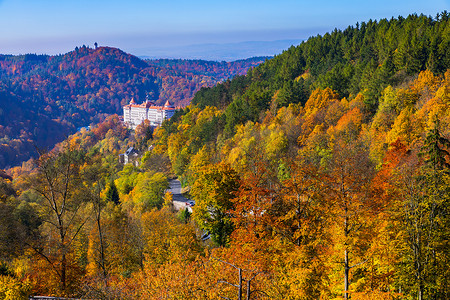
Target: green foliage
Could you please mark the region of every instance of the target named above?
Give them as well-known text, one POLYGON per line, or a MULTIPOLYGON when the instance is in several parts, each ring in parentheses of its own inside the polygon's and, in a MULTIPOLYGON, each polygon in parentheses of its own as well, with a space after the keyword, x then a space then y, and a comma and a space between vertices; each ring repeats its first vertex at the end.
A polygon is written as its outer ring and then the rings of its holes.
POLYGON ((234 131, 234 127, 249 120, 256 121, 261 111, 266 110, 269 99, 279 90, 278 106, 284 106, 290 103, 303 103, 314 88, 331 88, 342 97, 354 96, 360 92, 364 92, 366 105, 372 112, 376 110, 381 93, 387 85, 397 85, 408 77, 426 69, 428 60, 434 67, 432 71, 443 75, 449 63, 437 65, 436 56, 447 62, 450 57, 448 51, 443 50, 449 42, 448 33, 448 16, 444 13, 435 19, 422 15, 411 15, 406 18, 364 22, 355 27, 351 26, 342 31, 336 30, 323 36, 312 37, 298 46, 289 48, 281 54, 250 71, 247 76, 209 89, 202 90, 198 99, 194 98, 193 104, 204 103, 199 106, 204 107, 209 103, 214 104, 217 99, 225 97, 229 103, 226 114, 227 120, 225 127, 226 136, 230 136, 234 131), (234 85, 233 89, 225 87, 234 85))
POLYGON ((11 196, 15 196, 16 194, 16 192, 11 183, 9 180, 6 180, 2 178, 0 178, 0 202, 4 202, 11 196))
POLYGON ((106 192, 106 200, 109 201, 110 201, 117 205, 118 204, 120 203, 120 198, 119 193, 114 181, 111 181, 106 192))
POLYGON ((115 183, 117 187, 121 194, 125 195, 130 193, 132 191, 136 184, 136 179, 138 175, 138 169, 132 164, 128 164, 124 166, 123 170, 119 172, 119 178, 115 180, 115 183))
POLYGON ((415 171, 414 177, 410 178, 411 183, 403 179, 406 198, 401 217, 405 246, 400 267, 400 283, 404 285, 408 294, 415 295, 421 299, 442 299, 449 297, 450 291, 444 282, 448 281, 450 275, 448 268, 450 257, 447 250, 449 246, 448 242, 450 234, 449 226, 450 222, 449 214, 450 194, 450 173, 448 161, 450 141, 442 136, 439 130, 439 122, 435 115, 432 127, 427 133, 422 150, 419 154, 423 158, 424 165, 415 171))
POLYGON ((37 209, 37 204, 31 204, 25 201, 22 201, 15 207, 14 216, 20 224, 21 230, 25 236, 26 239, 39 239, 39 227, 44 222, 39 215, 37 209))
POLYGON ((225 110, 226 122, 224 132, 225 137, 231 137, 235 132, 235 128, 237 125, 245 123, 248 120, 252 119, 252 113, 248 104, 248 103, 241 98, 238 98, 230 104, 225 110))
POLYGON ((164 202, 163 196, 165 192, 169 187, 167 178, 164 174, 160 173, 150 172, 140 173, 139 174, 136 179, 136 185, 132 191, 132 197, 133 203, 137 206, 139 210, 143 211, 147 211, 153 208, 157 208, 159 209, 163 206, 164 202))
POLYGON ((23 237, 20 231, 20 224, 16 218, 14 218, 14 206, 10 205, 0 202, 0 258, 6 258, 12 255, 17 251, 21 249, 22 245, 23 237))
POLYGON ((424 162, 426 163, 427 167, 435 172, 450 169, 450 165, 445 158, 450 157, 450 141, 441 135, 439 127, 440 127, 440 123, 438 118, 435 114, 433 117, 433 126, 426 136, 421 154, 425 158, 424 162))
POLYGON ((184 209, 179 211, 177 217, 178 215, 178 219, 186 224, 190 221, 191 217, 191 214, 188 208, 186 208, 184 209))

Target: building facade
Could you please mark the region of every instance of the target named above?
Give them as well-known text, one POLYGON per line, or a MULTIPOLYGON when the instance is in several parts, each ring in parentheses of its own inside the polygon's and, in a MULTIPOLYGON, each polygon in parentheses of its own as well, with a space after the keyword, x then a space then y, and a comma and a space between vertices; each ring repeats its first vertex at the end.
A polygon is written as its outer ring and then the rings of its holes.
POLYGON ((164 120, 169 119, 175 114, 176 108, 167 100, 164 106, 157 106, 151 101, 147 99, 144 103, 138 104, 132 99, 129 104, 123 107, 124 117, 124 121, 127 126, 134 129, 145 120, 149 120, 151 126, 160 126, 164 120))

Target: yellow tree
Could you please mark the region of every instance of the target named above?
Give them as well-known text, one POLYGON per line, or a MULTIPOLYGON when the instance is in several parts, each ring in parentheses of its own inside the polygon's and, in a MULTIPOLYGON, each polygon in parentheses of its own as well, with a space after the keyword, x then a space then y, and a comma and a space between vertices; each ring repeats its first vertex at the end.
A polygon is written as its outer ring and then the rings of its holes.
POLYGON ((282 181, 281 189, 271 208, 271 225, 277 238, 282 245, 283 250, 279 262, 275 268, 277 281, 280 287, 285 286, 285 299, 316 299, 328 294, 329 289, 326 279, 328 268, 324 258, 329 254, 329 248, 330 240, 327 231, 328 220, 326 217, 328 210, 327 204, 324 200, 324 186, 322 182, 325 179, 314 165, 307 163, 301 159, 296 159, 289 166, 288 178, 282 181))
POLYGON ((343 116, 338 122, 337 126, 328 130, 330 137, 329 146, 331 151, 331 155, 323 166, 328 178, 323 181, 326 187, 330 209, 330 215, 333 221, 330 229, 335 232, 335 247, 342 257, 340 264, 343 268, 344 294, 345 299, 349 298, 351 270, 360 266, 367 261, 366 252, 370 244, 370 238, 373 218, 371 214, 376 213, 378 206, 377 199, 371 195, 370 183, 375 173, 374 165, 369 158, 369 147, 360 136, 362 116, 357 107, 343 116))
MULTIPOLYGON (((141 218, 142 232, 144 243, 144 253, 145 259, 142 271, 135 273, 133 280, 137 281, 137 285, 134 289, 135 297, 141 299, 155 299, 161 297, 169 297, 179 299, 195 299, 202 298, 204 294, 199 283, 200 279, 204 276, 201 265, 201 246, 192 224, 186 224, 178 220, 167 206, 160 210, 154 210, 144 213, 141 218)), ((202 287, 206 290, 206 286, 202 287)))
POLYGON ((229 236, 233 229, 229 211, 233 208, 233 204, 232 200, 235 196, 234 193, 238 190, 239 181, 237 173, 228 164, 222 163, 212 165, 206 165, 198 171, 198 176, 191 189, 191 193, 196 201, 196 206, 193 214, 193 218, 202 229, 210 233, 213 239, 219 246, 223 246, 227 244, 229 240, 229 236))
POLYGON ((78 149, 76 145, 70 145, 64 144, 62 148, 59 152, 42 154, 37 161, 37 174, 29 178, 30 186, 42 197, 41 208, 42 218, 44 222, 44 228, 49 229, 46 233, 48 243, 44 247, 37 245, 33 247, 36 253, 46 262, 57 277, 59 281, 59 287, 62 293, 69 293, 75 282, 76 278, 68 277, 69 272, 73 262, 69 261, 74 241, 90 216, 83 215, 83 208, 85 204, 81 181, 79 170, 83 156, 83 152, 78 149))
MULTIPOLYGON (((105 282, 108 275, 107 265, 105 231, 103 227, 104 217, 103 219, 104 210, 108 201, 117 201, 115 204, 118 204, 118 194, 117 188, 113 185, 116 194, 115 197, 107 197, 113 193, 109 192, 105 198, 101 191, 105 189, 108 173, 106 167, 101 165, 101 155, 94 155, 86 158, 85 164, 81 168, 81 174, 83 178, 84 191, 86 199, 91 202, 93 215, 93 221, 91 233, 95 232, 97 236, 95 238, 91 236, 89 240, 89 248, 92 253, 88 253, 88 257, 94 265, 87 266, 92 276, 98 268, 101 270, 101 277, 105 282), (94 256, 92 252, 96 252, 94 256)), ((109 186, 108 192, 112 190, 111 186, 109 186)))

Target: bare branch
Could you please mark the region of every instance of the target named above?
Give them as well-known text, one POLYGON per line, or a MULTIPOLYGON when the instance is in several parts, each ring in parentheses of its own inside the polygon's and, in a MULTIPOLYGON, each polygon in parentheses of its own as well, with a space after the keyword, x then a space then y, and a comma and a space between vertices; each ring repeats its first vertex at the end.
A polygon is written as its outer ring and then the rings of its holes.
POLYGON ((236 266, 230 263, 214 257, 210 257, 216 260, 229 265, 237 269, 237 270, 241 269, 236 266))
POLYGON ((359 263, 349 267, 351 269, 368 261, 370 259, 367 259, 359 263))
POLYGON ((26 242, 27 245, 32 249, 39 255, 45 259, 51 266, 53 270, 57 273, 58 277, 61 277, 59 270, 55 267, 53 263, 48 256, 47 256, 41 251, 36 247, 35 247, 30 244, 26 242))
POLYGON ((233 286, 237 288, 239 288, 239 286, 235 284, 230 283, 224 280, 218 280, 217 283, 223 283, 233 286))

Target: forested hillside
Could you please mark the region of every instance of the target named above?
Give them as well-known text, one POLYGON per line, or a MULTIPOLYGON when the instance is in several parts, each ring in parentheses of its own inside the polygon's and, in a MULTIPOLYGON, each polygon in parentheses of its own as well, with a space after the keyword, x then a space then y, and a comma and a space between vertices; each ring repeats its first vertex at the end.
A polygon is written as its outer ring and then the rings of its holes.
MULTIPOLYGON (((445 12, 436 19, 424 16, 413 15, 406 18, 364 22, 355 26, 350 26, 344 30, 335 30, 322 36, 312 37, 297 47, 293 47, 252 71, 243 80, 233 81, 233 87, 224 89, 223 85, 218 85, 207 93, 198 93, 192 102, 202 107, 209 105, 217 105, 219 93, 224 102, 217 106, 221 108, 235 100, 226 110, 231 115, 243 115, 239 121, 250 120, 257 121, 259 113, 269 109, 270 103, 277 108, 292 103, 305 103, 311 92, 316 89, 329 87, 341 97, 354 97, 361 92, 367 107, 373 114, 378 106, 380 96, 388 85, 397 86, 414 78, 418 72, 427 69, 436 74, 444 74, 450 63, 450 29, 448 25, 448 16, 445 12), (232 100, 232 94, 242 95, 232 100)), ((236 124, 231 124, 231 128, 236 124)))
POLYGON ((271 57, 254 57, 248 59, 229 62, 224 61, 220 62, 200 60, 162 59, 154 60, 146 60, 147 63, 153 66, 158 66, 167 69, 171 69, 179 74, 188 73, 195 75, 209 76, 216 81, 221 81, 225 79, 231 78, 237 75, 245 75, 250 65, 251 66, 257 66, 266 59, 271 57))
POLYGON ((0 168, 16 165, 36 154, 35 146, 42 148, 53 147, 56 142, 60 142, 77 128, 101 121, 109 114, 121 114, 122 106, 133 98, 138 102, 144 101, 147 95, 159 104, 169 100, 178 107, 188 105, 196 91, 203 87, 212 86, 217 82, 238 75, 244 74, 248 68, 263 62, 266 58, 255 58, 234 63, 223 63, 175 60, 166 62, 164 66, 159 66, 157 61, 144 61, 114 48, 102 47, 95 49, 81 47, 64 55, 56 56, 34 55, 12 56, 0 55, 0 168))
POLYGON ((150 67, 157 78, 157 82, 159 89, 158 103, 163 104, 168 100, 180 106, 184 106, 188 105, 197 91, 203 87, 211 87, 217 83, 237 76, 246 74, 248 69, 257 66, 266 60, 270 59, 270 57, 255 57, 247 59, 230 62, 221 62, 198 60, 162 59, 156 60, 146 60, 150 67))
POLYGON ((123 127, 116 116, 111 116, 91 131, 81 131, 38 159, 8 171, 13 180, 1 178, 0 242, 1 252, 0 295, 8 293, 24 298, 30 294, 63 295, 100 299, 349 299, 448 299, 450 275, 449 239, 450 235, 450 96, 449 15, 445 12, 434 18, 414 15, 403 18, 365 22, 321 36, 316 36, 262 64, 243 75, 197 92, 191 104, 154 131, 144 122, 132 136, 123 127), (176 175, 195 202, 192 214, 187 210, 175 213, 171 194, 166 192, 168 180, 176 175), (141 151, 139 167, 118 164, 117 155, 132 145, 141 151))

